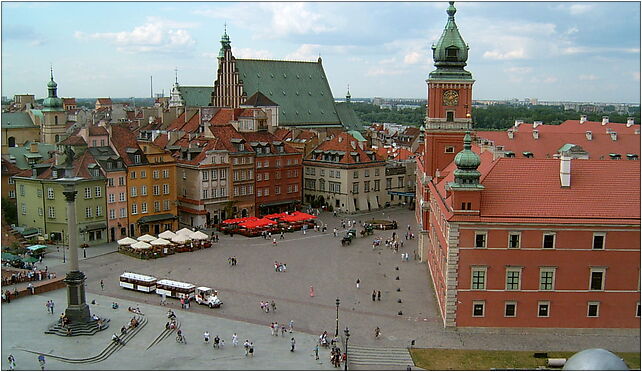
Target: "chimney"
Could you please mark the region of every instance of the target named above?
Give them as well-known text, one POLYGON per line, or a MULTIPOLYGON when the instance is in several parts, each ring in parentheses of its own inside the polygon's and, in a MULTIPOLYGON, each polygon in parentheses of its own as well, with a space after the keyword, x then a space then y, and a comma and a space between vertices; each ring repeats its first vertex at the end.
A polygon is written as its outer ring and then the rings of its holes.
POLYGON ((634 118, 632 117, 628 117, 627 120, 626 126, 629 127, 633 126, 634 124, 634 118))
POLYGON ((515 120, 514 127, 517 127, 515 128, 519 127, 519 125, 523 124, 523 120, 515 120))
POLYGON ((602 121, 602 125, 605 125, 609 123, 609 117, 607 116, 603 116, 602 121))
POLYGON ((534 121, 533 124, 533 129, 534 129, 543 124, 543 122, 541 121, 534 121))
POLYGON ((612 141, 617 141, 617 132, 613 131, 610 134, 612 141))
POLYGON ((532 133, 533 137, 533 138, 537 140, 539 137, 539 131, 536 129, 534 129, 532 133))
POLYGON ((586 131, 586 134, 585 132, 587 140, 591 141, 592 139, 592 132, 590 131, 586 131))
POLYGON ((566 154, 562 154, 560 161, 560 177, 561 187, 570 187, 571 167, 571 157, 566 154))
POLYGON ((582 124, 588 120, 588 119, 587 115, 582 115, 581 114, 579 123, 582 124))
POLYGON ((30 152, 33 153, 38 153, 38 143, 34 142, 31 142, 30 145, 30 152))
POLYGON ((507 131, 508 137, 509 139, 513 139, 514 137, 514 132, 512 128, 509 128, 507 131))

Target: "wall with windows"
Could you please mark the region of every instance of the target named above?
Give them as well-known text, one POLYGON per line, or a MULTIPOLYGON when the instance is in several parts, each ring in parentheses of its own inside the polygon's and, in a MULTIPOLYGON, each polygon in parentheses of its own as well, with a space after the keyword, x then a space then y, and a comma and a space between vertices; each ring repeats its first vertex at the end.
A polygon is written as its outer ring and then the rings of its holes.
POLYGON ((600 328, 639 328, 640 274, 640 228, 603 225, 588 225, 581 227, 566 226, 562 224, 550 225, 515 224, 511 225, 481 224, 460 228, 458 261, 456 326, 600 328))

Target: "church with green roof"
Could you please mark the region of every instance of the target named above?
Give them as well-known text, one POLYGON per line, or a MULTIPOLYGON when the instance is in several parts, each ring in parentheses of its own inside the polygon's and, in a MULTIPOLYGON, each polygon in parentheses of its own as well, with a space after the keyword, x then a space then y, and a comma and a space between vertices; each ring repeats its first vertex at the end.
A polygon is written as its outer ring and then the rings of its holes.
POLYGON ((233 56, 229 37, 225 31, 221 40, 221 48, 219 52, 217 77, 213 87, 177 87, 186 106, 203 106, 206 101, 209 106, 236 108, 246 106, 246 100, 259 92, 276 105, 279 126, 304 129, 343 128, 347 130, 363 131, 363 125, 348 103, 335 103, 320 57, 317 61, 298 61, 247 59, 238 59, 233 56))

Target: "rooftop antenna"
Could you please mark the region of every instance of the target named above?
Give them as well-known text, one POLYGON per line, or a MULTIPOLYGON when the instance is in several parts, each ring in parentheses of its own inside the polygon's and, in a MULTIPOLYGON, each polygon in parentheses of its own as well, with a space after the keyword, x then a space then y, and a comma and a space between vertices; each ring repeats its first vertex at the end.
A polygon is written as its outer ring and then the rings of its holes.
POLYGON ((153 96, 153 78, 150 74, 150 96, 153 100, 154 97, 153 96))
POLYGON ((226 22, 224 22, 224 33, 226 33, 226 31, 227 27, 226 22))
POLYGON ((176 66, 174 70, 175 72, 175 83, 178 84, 178 81, 177 76, 178 70, 176 66))

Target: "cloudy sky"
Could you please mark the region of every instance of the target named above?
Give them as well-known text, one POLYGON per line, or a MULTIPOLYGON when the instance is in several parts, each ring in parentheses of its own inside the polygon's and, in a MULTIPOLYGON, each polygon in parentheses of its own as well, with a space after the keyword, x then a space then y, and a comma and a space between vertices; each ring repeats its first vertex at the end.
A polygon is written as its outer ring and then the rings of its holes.
MULTIPOLYGON (((236 58, 316 60, 320 54, 334 97, 344 96, 348 83, 353 97, 402 97, 425 98, 427 74, 434 69, 430 47, 439 37, 447 19, 447 2, 342 2, 301 3, 117 2, 18 3, 2 2, 2 96, 31 92, 39 98, 45 96, 50 63, 62 97, 149 97, 151 75, 154 82, 154 91, 168 94, 177 67, 179 83, 186 85, 212 85, 215 80, 220 39, 226 22, 236 58)), ((594 101, 640 103, 640 2, 457 2, 456 21, 462 35, 470 47, 468 67, 476 80, 474 94, 475 99, 498 99, 535 97, 542 100, 594 101)))

